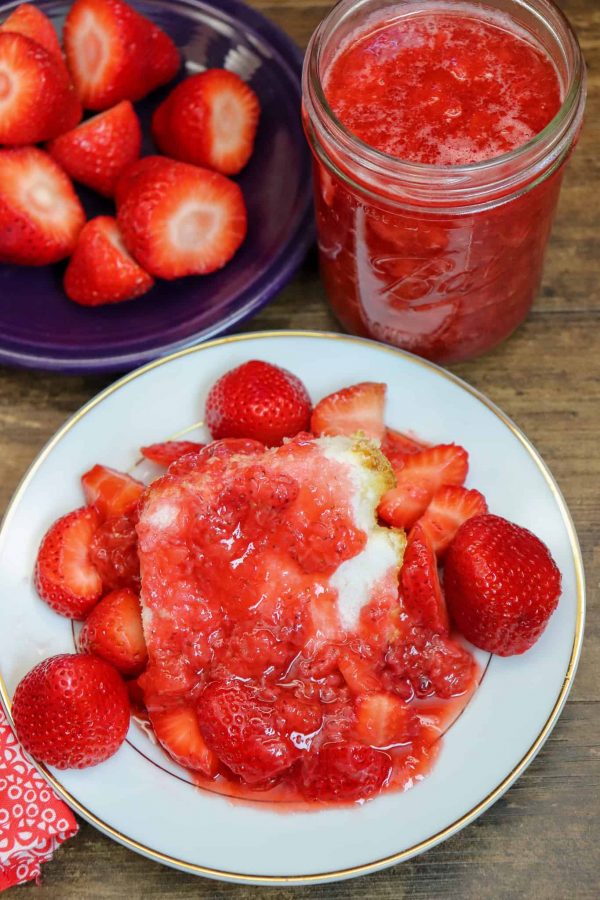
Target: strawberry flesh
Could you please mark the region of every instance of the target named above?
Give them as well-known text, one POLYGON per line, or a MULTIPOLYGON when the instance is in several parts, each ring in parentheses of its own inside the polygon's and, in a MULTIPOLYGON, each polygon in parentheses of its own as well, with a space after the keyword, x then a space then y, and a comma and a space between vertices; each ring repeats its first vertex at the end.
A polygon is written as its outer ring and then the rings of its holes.
POLYGON ((413 712, 408 705, 402 702, 396 694, 385 692, 372 692, 357 698, 356 705, 356 718, 355 735, 363 743, 370 746, 381 748, 407 743, 416 737, 418 730, 418 722, 413 712))
POLYGON ((363 382, 343 389, 325 397, 316 405, 311 418, 311 431, 318 436, 325 435, 352 435, 361 430, 372 439, 381 440, 385 434, 384 415, 386 384, 363 382))
POLYGON ((97 603, 102 594, 101 578, 90 557, 90 548, 94 534, 100 522, 97 511, 89 506, 74 511, 57 520, 46 533, 39 548, 35 570, 35 586, 40 597, 53 609, 60 614, 72 619, 83 619, 97 603))
POLYGON ((90 549, 90 558, 101 578, 104 591, 109 591, 124 587, 129 587, 138 592, 140 585, 140 566, 137 548, 137 535, 136 530, 137 508, 128 514, 110 518, 100 524, 94 534, 90 549))
POLYGON ((142 138, 140 123, 131 103, 123 101, 114 107, 87 120, 74 129, 59 136, 48 144, 47 150, 71 178, 108 197, 113 197, 120 175, 139 158, 142 138))
POLYGON ((33 147, 0 150, 0 262, 40 266, 56 262, 72 253, 85 220, 85 214, 68 177, 45 152, 33 147))
POLYGON ((172 463, 188 453, 196 453, 204 448, 206 445, 201 443, 190 441, 168 441, 145 446, 141 448, 141 452, 144 457, 150 461, 162 466, 167 467, 172 463))
POLYGON ((127 173, 128 187, 118 208, 118 223, 128 250, 145 270, 156 277, 171 279, 194 274, 207 274, 223 267, 234 256, 246 235, 246 210, 242 194, 238 185, 218 173, 170 160, 138 179, 135 178, 135 166, 127 173))
POLYGON ((130 512, 137 504, 146 486, 126 474, 102 465, 96 465, 83 475, 81 480, 86 501, 89 506, 94 506, 103 519, 122 516, 130 512))
POLYGON ((179 84, 155 111, 152 126, 154 139, 161 152, 170 157, 199 166, 205 166, 227 175, 237 174, 248 162, 252 153, 261 109, 255 93, 236 73, 223 69, 210 69, 189 77, 179 84))
POLYGON ((387 457, 394 469, 398 469, 402 467, 407 456, 412 455, 426 449, 428 445, 404 433, 386 427, 381 446, 382 453, 387 457))
POLYGON ((301 790, 307 799, 318 801, 336 800, 341 801, 351 801, 366 798, 380 791, 391 775, 391 758, 387 753, 369 746, 349 741, 341 743, 329 743, 324 745, 316 755, 308 757, 304 762, 301 773, 301 790))
POLYGON ((143 671, 147 661, 147 651, 142 627, 141 610, 137 595, 127 587, 108 594, 96 605, 87 618, 79 636, 79 646, 81 651, 91 653, 102 658, 113 666, 126 677, 135 677, 143 671))
POLYGON ((154 285, 154 279, 138 265, 125 248, 116 220, 107 216, 101 216, 87 222, 79 235, 79 239, 65 273, 64 286, 66 294, 72 301, 85 306, 95 306, 126 301, 136 298, 148 292, 154 285))
POLYGON ((442 557, 462 524, 470 518, 487 513, 487 504, 482 494, 476 490, 469 490, 461 486, 445 485, 438 489, 432 498, 426 511, 419 521, 419 525, 423 528, 429 539, 437 556, 442 557))
POLYGON ((150 713, 150 720, 157 739, 173 760, 183 767, 201 772, 209 777, 213 777, 218 773, 219 761, 216 755, 207 745, 200 730, 196 713, 192 707, 185 705, 181 705, 165 710, 157 710, 150 713))
POLYGON ((414 620, 426 626, 436 633, 447 636, 449 629, 448 613, 440 584, 435 553, 428 537, 421 525, 417 524, 410 533, 405 552, 400 577, 400 589, 404 608, 414 620))
POLYGON ((64 65, 60 43, 51 21, 40 9, 32 4, 20 4, 8 17, 0 27, 0 31, 15 32, 24 35, 39 44, 49 53, 57 58, 64 65))

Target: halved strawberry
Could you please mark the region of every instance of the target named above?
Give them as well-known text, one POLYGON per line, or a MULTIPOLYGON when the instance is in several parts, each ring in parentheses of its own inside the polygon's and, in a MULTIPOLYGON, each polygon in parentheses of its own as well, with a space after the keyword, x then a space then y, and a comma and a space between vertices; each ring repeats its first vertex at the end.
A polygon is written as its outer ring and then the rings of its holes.
POLYGON ((135 166, 128 173, 129 187, 118 209, 118 221, 126 246, 141 266, 154 276, 169 279, 194 274, 206 274, 222 268, 233 256, 245 238, 247 225, 245 204, 239 186, 220 174, 169 159, 156 171, 135 181, 135 166))
POLYGON ((73 128, 81 119, 82 109, 63 62, 41 45, 25 35, 2 30, 0 34, 0 144, 24 145, 52 139, 66 130, 73 128))
POLYGON ((46 148, 50 154, 74 180, 81 182, 104 196, 110 197, 114 194, 117 182, 127 167, 139 158, 142 138, 140 123, 130 101, 123 101, 114 107, 87 120, 74 129, 63 134, 49 143, 46 148))
POLYGON ((147 651, 143 632, 140 603, 136 594, 127 587, 108 594, 95 606, 87 618, 79 636, 79 646, 81 651, 91 653, 102 658, 112 665, 126 677, 133 677, 142 673, 147 661, 147 651))
POLYGON ((94 507, 99 512, 103 519, 125 515, 136 505, 145 489, 145 485, 126 474, 102 465, 96 465, 83 475, 81 479, 85 498, 88 505, 94 507))
POLYGON ((159 742, 172 758, 180 765, 188 769, 197 770, 210 777, 214 777, 217 773, 219 764, 216 754, 208 748, 201 733, 194 708, 184 705, 164 710, 150 712, 150 720, 155 734, 159 742))
POLYGON ((84 107, 95 110, 107 109, 122 100, 139 100, 151 91, 173 78, 180 65, 179 54, 171 38, 161 29, 121 0, 75 0, 66 18, 63 35, 67 60, 75 85, 84 107))
POLYGON ((226 175, 236 174, 246 165, 252 153, 261 108, 256 94, 236 73, 223 69, 210 69, 186 79, 178 85, 155 111, 152 124, 153 137, 161 152, 178 160, 214 169, 226 175))
POLYGON ((404 607, 416 621, 429 628, 432 632, 445 636, 449 633, 449 618, 439 579, 436 556, 428 536, 419 522, 410 532, 400 574, 400 592, 404 607))
POLYGON ((207 445, 191 441, 167 441, 142 447, 141 450, 142 455, 147 459, 162 466, 167 467, 173 462, 188 453, 193 452, 197 452, 207 445))
POLYGON ((64 64, 60 42, 50 19, 37 7, 32 4, 25 3, 17 6, 0 27, 0 31, 7 31, 14 32, 24 35, 39 44, 51 54, 55 56, 64 64))
POLYGON ((426 511, 418 523, 427 534, 435 552, 439 556, 443 555, 453 539, 460 526, 470 518, 487 513, 488 509, 484 496, 478 491, 473 489, 469 490, 461 486, 445 485, 435 493, 426 511))
POLYGON ((373 692, 357 698, 355 708, 356 718, 355 735, 364 744, 375 747, 383 748, 399 744, 407 743, 417 735, 419 724, 413 711, 394 694, 386 692, 373 692))
POLYGON ((90 221, 84 226, 64 276, 64 286, 67 296, 73 301, 86 306, 93 306, 130 300, 148 292, 154 285, 154 279, 139 266, 124 246, 116 220, 107 216, 101 216, 90 221))
POLYGON ((346 650, 339 654, 338 667, 351 693, 358 696, 371 691, 380 691, 382 686, 372 667, 367 661, 351 650, 346 650))
POLYGON ((90 545, 100 521, 97 511, 89 506, 76 510, 58 519, 50 528, 43 539, 38 552, 34 578, 38 594, 50 607, 60 614, 72 619, 83 619, 99 601, 102 593, 102 581, 90 558, 90 545))
POLYGON ((429 445, 401 432, 386 427, 381 446, 381 451, 387 457, 394 469, 402 467, 407 456, 412 455, 426 449, 429 445))
POLYGON ((314 408, 311 419, 311 431, 317 435, 351 435, 360 430, 369 437, 378 440, 382 439, 385 431, 384 416, 386 385, 381 383, 363 382, 342 389, 323 398, 314 408))
POLYGON ((115 201, 118 208, 124 201, 127 194, 134 186, 138 186, 145 182, 150 182, 155 175, 170 171, 171 160, 166 157, 157 155, 151 155, 142 158, 129 165, 124 171, 118 180, 115 191, 115 201))
POLYGON ((400 468, 395 469, 397 486, 386 493, 382 499, 378 511, 383 520, 396 527, 409 528, 424 514, 435 491, 444 485, 462 485, 468 472, 468 454, 462 447, 452 444, 432 446, 417 453, 406 456, 400 468))
POLYGON ((46 153, 34 147, 0 150, 0 261, 26 265, 45 265, 56 262, 72 253, 85 220, 85 213, 68 177, 46 153))

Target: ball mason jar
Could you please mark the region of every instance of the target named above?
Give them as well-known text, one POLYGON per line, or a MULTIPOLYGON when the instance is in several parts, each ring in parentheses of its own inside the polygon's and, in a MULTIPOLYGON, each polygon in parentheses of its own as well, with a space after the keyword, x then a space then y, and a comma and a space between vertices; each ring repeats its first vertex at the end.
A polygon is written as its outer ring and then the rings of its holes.
POLYGON ((332 309, 345 330, 386 342, 439 362, 448 363, 467 359, 487 351, 505 339, 526 317, 540 284, 544 258, 565 166, 581 127, 585 98, 585 66, 576 36, 562 12, 549 0, 487 0, 486 4, 462 3, 455 10, 495 9, 507 14, 533 36, 553 61, 560 79, 563 101, 558 113, 536 137, 507 154, 469 165, 445 166, 421 164, 399 159, 366 145, 339 122, 326 100, 324 78, 342 42, 363 29, 366 21, 385 21, 386 16, 435 10, 452 11, 453 4, 412 0, 341 0, 315 31, 308 46, 303 73, 303 121, 313 155, 316 214, 321 273, 332 309))

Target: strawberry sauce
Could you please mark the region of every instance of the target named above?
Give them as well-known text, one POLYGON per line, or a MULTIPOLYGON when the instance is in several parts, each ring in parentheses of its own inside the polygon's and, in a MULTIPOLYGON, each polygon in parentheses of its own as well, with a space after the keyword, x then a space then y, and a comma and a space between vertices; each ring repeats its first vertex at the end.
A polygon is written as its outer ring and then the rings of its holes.
POLYGON ((149 666, 139 680, 151 719, 183 707, 195 710, 201 734, 197 741, 195 781, 205 788, 237 798, 300 804, 362 801, 387 789, 406 789, 424 776, 437 756, 440 736, 465 706, 477 683, 478 669, 471 655, 450 637, 437 633, 405 610, 398 594, 398 577, 404 542, 401 532, 377 524, 375 513, 378 497, 390 484, 390 469, 373 445, 347 438, 315 439, 301 435, 283 446, 269 451, 254 441, 221 441, 179 460, 146 492, 137 526, 142 577, 142 601, 149 666))
POLYGON ((452 179, 452 167, 489 161, 522 147, 545 130, 560 109, 564 90, 550 55, 509 16, 462 3, 433 6, 410 13, 416 5, 391 6, 368 17, 368 4, 361 23, 351 35, 338 38, 334 30, 319 79, 330 109, 324 111, 306 86, 305 105, 307 131, 315 153, 315 197, 322 276, 334 311, 348 331, 398 345, 435 361, 452 362, 468 358, 495 346, 516 328, 528 312, 541 277, 543 258, 562 177, 562 166, 552 171, 549 161, 533 172, 526 160, 452 179), (350 144, 337 136, 336 120, 363 143, 350 144), (413 163, 441 168, 416 172, 406 167, 413 163), (367 146, 388 155, 373 162, 367 146), (530 187, 545 167, 553 173, 530 187))

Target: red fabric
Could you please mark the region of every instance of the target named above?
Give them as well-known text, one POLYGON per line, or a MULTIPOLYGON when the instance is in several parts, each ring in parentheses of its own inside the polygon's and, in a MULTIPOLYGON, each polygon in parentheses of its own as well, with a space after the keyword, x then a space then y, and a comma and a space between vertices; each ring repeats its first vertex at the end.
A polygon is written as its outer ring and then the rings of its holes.
POLYGON ((0 706, 0 890, 34 879, 39 880, 41 872, 41 865, 52 857, 54 850, 64 841, 75 834, 79 828, 70 810, 54 793, 43 778, 26 759, 0 706))

